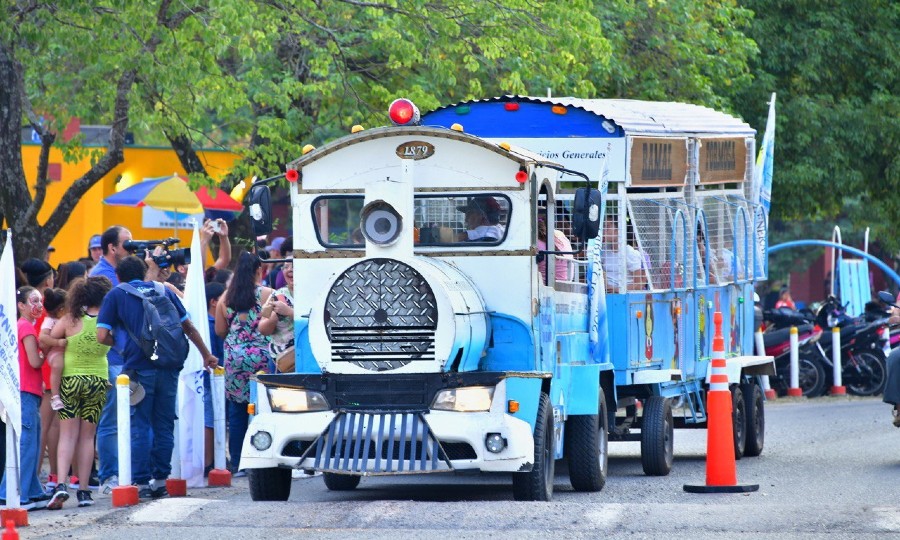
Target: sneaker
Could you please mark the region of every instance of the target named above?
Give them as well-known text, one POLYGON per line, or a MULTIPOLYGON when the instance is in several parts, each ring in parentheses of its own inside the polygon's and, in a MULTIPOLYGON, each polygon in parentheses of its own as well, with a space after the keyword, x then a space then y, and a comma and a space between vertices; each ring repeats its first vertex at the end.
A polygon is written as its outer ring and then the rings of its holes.
POLYGON ((58 479, 56 474, 48 474, 47 480, 45 484, 45 492, 52 495, 52 493, 58 482, 57 481, 58 479))
POLYGON ((65 501, 67 501, 69 497, 66 484, 60 482, 56 487, 46 507, 51 510, 57 510, 62 508, 65 501))
POLYGON ((92 473, 89 480, 89 489, 96 490, 100 489, 101 483, 97 474, 96 473, 92 473))
POLYGON ((243 469, 236 471, 232 476, 232 478, 242 478, 247 476, 247 472, 243 469))
POLYGON ((114 487, 118 487, 119 485, 118 476, 114 475, 102 482, 100 492, 105 495, 111 495, 114 487))
POLYGON ((91 492, 88 490, 77 490, 76 495, 78 502, 78 507, 83 507, 90 506, 94 505, 94 501, 92 498, 91 492))
POLYGON ((896 409, 892 409, 893 419, 893 425, 896 427, 900 427, 900 410, 896 409))
POLYGON ((168 493, 164 484, 157 486, 152 483, 148 485, 139 485, 139 497, 143 499, 157 499, 167 497, 168 493))
POLYGON ((47 508, 49 503, 52 499, 52 495, 44 494, 38 497, 32 498, 30 502, 34 504, 32 509, 37 510, 47 508))
POLYGON ((61 410, 65 408, 65 405, 58 394, 51 397, 51 409, 55 411, 61 410))

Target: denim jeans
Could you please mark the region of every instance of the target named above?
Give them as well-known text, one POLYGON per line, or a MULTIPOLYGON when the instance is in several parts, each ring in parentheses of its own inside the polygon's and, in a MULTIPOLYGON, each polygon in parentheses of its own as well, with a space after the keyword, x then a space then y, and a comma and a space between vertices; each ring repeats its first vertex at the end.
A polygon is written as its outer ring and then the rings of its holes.
POLYGON ((240 403, 230 400, 226 400, 226 411, 228 423, 228 443, 231 462, 233 472, 237 472, 240 467, 240 459, 243 441, 249 425, 249 415, 247 412, 247 403, 240 403))
POLYGON ((131 407, 132 472, 134 484, 147 484, 151 479, 166 480, 171 472, 171 460, 174 447, 174 434, 176 414, 176 400, 178 377, 178 371, 149 369, 136 371, 136 380, 144 387, 145 397, 135 406, 131 407))
POLYGON ((100 417, 96 432, 99 467, 98 475, 100 480, 104 481, 113 476, 118 476, 118 459, 116 389, 116 380, 123 370, 123 365, 109 365, 108 372, 112 387, 107 393, 107 399, 100 417))
MULTIPOLYGON (((37 474, 38 461, 41 456, 40 447, 41 425, 39 407, 40 409, 41 397, 27 392, 20 392, 21 398, 21 416, 22 428, 20 438, 20 500, 22 504, 28 503, 30 499, 40 497, 44 493, 37 474)), ((0 483, 0 498, 6 499, 6 473, 0 483)))

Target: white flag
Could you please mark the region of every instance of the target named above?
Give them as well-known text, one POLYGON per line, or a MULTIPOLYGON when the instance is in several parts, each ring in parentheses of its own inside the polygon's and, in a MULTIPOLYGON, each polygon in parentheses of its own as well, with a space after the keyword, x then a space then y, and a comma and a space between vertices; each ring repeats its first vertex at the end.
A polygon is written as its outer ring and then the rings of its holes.
MULTIPOLYGON (((180 476, 187 481, 187 487, 204 487, 204 417, 203 358, 195 346, 191 344, 188 356, 179 377, 178 396, 178 455, 180 459, 180 476)), ((210 340, 205 289, 203 258, 199 236, 198 225, 195 221, 191 247, 191 260, 186 279, 183 304, 194 326, 208 348, 210 347, 210 340)))
MULTIPOLYGON (((7 235, 6 241, 0 260, 0 404, 4 411, 5 421, 15 434, 14 441, 18 441, 21 434, 21 410, 20 377, 18 354, 18 331, 17 326, 18 314, 16 301, 15 276, 15 266, 13 258, 12 235, 11 230, 7 235)), ((18 444, 14 444, 15 452, 7 452, 5 465, 8 479, 18 479, 19 461, 18 444)), ((17 481, 7 481, 7 494, 0 494, 10 501, 18 502, 19 492, 17 481)), ((7 429, 7 438, 11 430, 7 429)))

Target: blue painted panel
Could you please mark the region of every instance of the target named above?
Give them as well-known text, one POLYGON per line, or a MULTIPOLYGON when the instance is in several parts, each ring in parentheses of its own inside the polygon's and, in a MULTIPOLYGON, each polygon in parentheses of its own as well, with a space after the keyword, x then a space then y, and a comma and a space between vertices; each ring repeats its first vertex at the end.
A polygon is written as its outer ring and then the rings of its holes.
POLYGON ((479 369, 487 371, 533 371, 535 367, 534 341, 530 326, 520 319, 501 313, 491 313, 490 317, 493 346, 487 349, 485 356, 480 359, 479 369))
POLYGON ((576 365, 570 366, 570 374, 569 391, 566 402, 566 413, 572 415, 580 415, 597 414, 599 399, 599 365, 576 365))
POLYGON ((625 295, 617 294, 606 294, 606 301, 608 330, 610 349, 610 360, 617 371, 627 369, 628 349, 628 308, 625 295))
POLYGON ((520 406, 519 411, 511 414, 514 417, 529 423, 533 432, 536 419, 541 390, 541 384, 542 380, 537 378, 525 378, 511 377, 506 379, 507 399, 518 401, 520 406))
POLYGON ((506 111, 502 102, 486 103, 468 103, 463 107, 451 107, 427 113, 422 119, 422 125, 450 127, 454 122, 463 125, 465 132, 487 138, 557 138, 591 137, 596 138, 616 138, 624 136, 620 127, 614 134, 608 133, 601 125, 606 118, 580 109, 569 107, 565 115, 553 114, 551 104, 537 103, 519 103, 519 111, 506 111), (468 109, 465 114, 457 113, 468 109))
POLYGON ((297 373, 312 374, 321 374, 321 369, 313 355, 309 341, 308 328, 308 319, 302 318, 295 321, 295 370, 297 373))

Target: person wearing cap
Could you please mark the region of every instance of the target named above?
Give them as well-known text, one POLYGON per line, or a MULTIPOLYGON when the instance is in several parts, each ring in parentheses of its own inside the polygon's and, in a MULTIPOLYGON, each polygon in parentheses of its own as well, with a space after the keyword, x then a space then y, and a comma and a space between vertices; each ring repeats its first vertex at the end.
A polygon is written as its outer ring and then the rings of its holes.
POLYGON ((459 240, 463 242, 497 242, 504 237, 504 228, 499 224, 501 209, 495 198, 488 196, 479 196, 467 199, 467 204, 457 207, 457 210, 465 214, 465 223, 466 231, 459 236, 459 240))
POLYGON ((274 237, 269 245, 265 246, 264 250, 268 252, 271 258, 277 258, 280 254, 280 250, 282 245, 285 240, 285 237, 274 237))
MULTIPOLYGON (((107 393, 107 398, 97 426, 97 453, 99 464, 98 476, 101 481, 101 492, 107 495, 111 493, 112 488, 118 485, 118 457, 116 379, 123 369, 124 359, 118 351, 123 350, 129 338, 124 331, 114 335, 116 342, 110 349, 107 355, 110 387, 107 393)), ((132 233, 122 226, 111 226, 100 237, 101 256, 96 265, 91 269, 90 276, 103 276, 108 278, 115 287, 119 282, 116 272, 117 264, 129 254, 123 247, 124 242, 132 239, 132 233)))
POLYGON ((88 257, 92 259, 95 265, 100 262, 99 261, 103 253, 101 239, 101 235, 97 234, 90 237, 88 248, 88 257))

